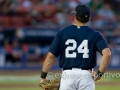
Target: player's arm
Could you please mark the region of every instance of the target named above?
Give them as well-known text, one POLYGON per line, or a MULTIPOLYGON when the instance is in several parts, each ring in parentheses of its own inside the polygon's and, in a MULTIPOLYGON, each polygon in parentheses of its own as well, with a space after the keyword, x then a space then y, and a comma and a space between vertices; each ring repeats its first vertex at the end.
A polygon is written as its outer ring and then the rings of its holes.
POLYGON ((103 73, 105 73, 106 70, 109 64, 111 56, 111 52, 105 40, 101 34, 100 33, 96 33, 99 34, 97 36, 96 43, 96 47, 98 51, 98 53, 99 51, 102 56, 102 58, 98 72, 99 76, 101 77, 103 73))
POLYGON ((105 72, 109 64, 111 56, 111 52, 109 48, 108 47, 107 43, 106 42, 101 34, 97 32, 96 34, 97 36, 95 42, 96 40, 96 47, 98 52, 102 55, 102 59, 100 65, 100 66, 97 73, 89 71, 92 73, 92 74, 95 81, 99 80, 105 72), (96 77, 96 75, 97 75, 97 76, 96 77))
POLYGON ((46 78, 48 72, 51 68, 56 59, 56 57, 50 52, 49 52, 43 64, 42 70, 41 81, 41 82, 45 80, 44 79, 46 78))
POLYGON ((57 55, 58 56, 60 52, 60 36, 59 32, 58 32, 53 41, 50 47, 49 52, 44 62, 42 69, 41 77, 40 81, 41 83, 44 79, 45 81, 45 77, 46 79, 47 74, 51 68, 53 64, 56 59, 57 55))
POLYGON ((111 56, 111 52, 109 48, 106 48, 102 50, 102 58, 99 69, 100 72, 105 73, 106 70, 109 64, 111 56))
POLYGON ((53 64, 55 61, 56 57, 50 52, 49 52, 44 62, 42 69, 43 72, 48 72, 51 68, 53 64))
POLYGON ((99 71, 103 73, 105 72, 109 64, 111 56, 111 52, 105 40, 101 34, 97 32, 96 45, 97 50, 102 56, 102 58, 100 66, 99 71))
POLYGON ((100 65, 100 66, 97 73, 96 72, 92 72, 90 71, 92 74, 95 81, 99 80, 105 72, 109 64, 111 56, 111 52, 109 48, 106 48, 102 50, 102 59, 100 65))

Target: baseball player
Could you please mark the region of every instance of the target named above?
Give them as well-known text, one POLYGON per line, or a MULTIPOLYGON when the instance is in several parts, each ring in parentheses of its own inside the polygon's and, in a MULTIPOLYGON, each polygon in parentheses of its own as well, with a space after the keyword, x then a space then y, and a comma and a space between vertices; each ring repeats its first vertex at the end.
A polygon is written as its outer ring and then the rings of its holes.
POLYGON ((49 52, 43 65, 42 72, 40 80, 40 82, 43 82, 45 79, 47 75, 47 73, 50 69, 52 66, 54 62, 56 57, 60 55, 59 67, 63 69, 60 85, 60 86, 59 90, 95 90, 95 86, 94 81, 95 81, 99 80, 106 70, 110 61, 111 53, 110 49, 109 49, 107 44, 105 40, 102 35, 98 32, 87 26, 87 23, 90 19, 90 10, 88 6, 84 5, 79 5, 75 8, 74 14, 74 23, 71 25, 66 27, 59 31, 58 32, 53 41, 49 50, 49 52), (97 73, 91 71, 96 65, 96 51, 98 51, 102 56, 102 58, 100 66, 97 73))

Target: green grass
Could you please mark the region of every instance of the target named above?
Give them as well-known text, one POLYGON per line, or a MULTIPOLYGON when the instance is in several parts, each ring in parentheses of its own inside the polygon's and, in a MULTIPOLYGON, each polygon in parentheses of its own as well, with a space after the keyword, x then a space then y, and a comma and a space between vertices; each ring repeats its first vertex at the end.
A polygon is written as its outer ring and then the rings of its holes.
MULTIPOLYGON (((16 75, 14 76, 10 75, 12 76, 6 75, 8 76, 2 75, 0 77, 0 90, 44 90, 42 89, 38 86, 39 82, 39 75, 35 75, 25 76, 27 75, 20 76, 16 75)), ((101 80, 97 82, 96 86, 96 90, 120 90, 120 78, 105 78, 101 79, 101 80), (118 84, 115 84, 116 83, 118 84)))
MULTIPOLYGON (((31 88, 29 87, 24 88, 20 87, 22 88, 1 88, 0 90, 44 90, 42 89, 41 89, 38 87, 31 88)), ((97 85, 96 90, 120 90, 120 87, 119 86, 115 87, 111 86, 98 86, 97 85)))
POLYGON ((36 88, 31 88, 27 87, 29 88, 6 88, 0 89, 1 90, 42 90, 44 89, 36 88))
POLYGON ((96 90, 120 90, 120 86, 115 87, 117 86, 98 86, 97 85, 96 90))

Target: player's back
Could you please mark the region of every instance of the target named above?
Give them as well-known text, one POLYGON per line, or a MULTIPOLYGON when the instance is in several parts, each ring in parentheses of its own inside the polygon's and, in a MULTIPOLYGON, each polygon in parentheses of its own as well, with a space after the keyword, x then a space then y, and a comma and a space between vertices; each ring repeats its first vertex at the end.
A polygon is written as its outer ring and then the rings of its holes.
POLYGON ((65 68, 73 68, 71 67, 80 68, 93 68, 96 64, 96 43, 95 39, 97 38, 97 34, 96 34, 97 32, 87 26, 79 26, 71 25, 67 27, 58 32, 59 33, 60 43, 60 67, 65 68))

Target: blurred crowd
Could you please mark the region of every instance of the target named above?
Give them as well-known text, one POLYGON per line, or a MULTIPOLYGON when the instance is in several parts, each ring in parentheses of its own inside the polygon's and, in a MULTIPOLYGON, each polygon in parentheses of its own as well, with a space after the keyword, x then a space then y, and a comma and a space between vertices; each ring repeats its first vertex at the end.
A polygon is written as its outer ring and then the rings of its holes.
POLYGON ((120 39, 120 12, 119 14, 120 6, 120 0, 0 0, 0 26, 5 27, 9 26, 12 27, 16 26, 17 27, 32 27, 48 27, 46 28, 55 27, 63 27, 67 25, 72 24, 74 15, 71 14, 71 10, 72 12, 78 4, 86 4, 90 7, 91 11, 91 19, 89 23, 87 24, 97 30, 101 31, 101 32, 110 44, 111 42, 113 46, 114 44, 115 43, 120 44, 119 37, 120 39))
POLYGON ((78 4, 86 4, 89 6, 90 6, 92 12, 91 15, 91 22, 88 24, 94 27, 99 28, 106 25, 110 26, 116 24, 118 18, 120 17, 117 17, 116 13, 118 13, 120 6, 120 1, 118 0, 0 0, 0 24, 4 25, 5 26, 43 26, 64 26, 72 23, 73 19, 73 15, 71 15, 71 11, 73 11, 78 4))
MULTIPOLYGON (((15 63, 18 61, 25 60, 24 53, 25 52, 29 52, 33 54, 33 55, 30 54, 27 58, 40 61, 44 60, 47 54, 41 55, 39 49, 37 48, 41 45, 39 44, 35 45, 31 45, 31 48, 29 44, 25 45, 21 45, 21 44, 18 39, 16 39, 15 35, 13 35, 14 39, 9 44, 9 38, 6 38, 6 37, 3 32, 4 28, 8 27, 12 28, 13 27, 19 28, 17 27, 31 27, 54 28, 58 27, 60 28, 69 25, 73 23, 73 15, 71 14, 71 10, 72 12, 78 4, 86 4, 90 7, 91 11, 91 19, 88 24, 90 26, 96 30, 100 31, 104 37, 107 41, 111 49, 112 50, 116 53, 115 48, 120 52, 120 12, 119 14, 120 8, 120 0, 0 0, 0 62, 1 66, 3 65, 1 61, 4 60, 2 59, 6 60, 5 62, 15 63), (2 47, 4 46, 5 51, 6 51, 3 56, 2 54, 3 52, 1 49, 1 45, 2 47), (4 55, 4 59, 3 57, 4 55)), ((8 65, 9 67, 9 63, 7 63, 8 65)))

